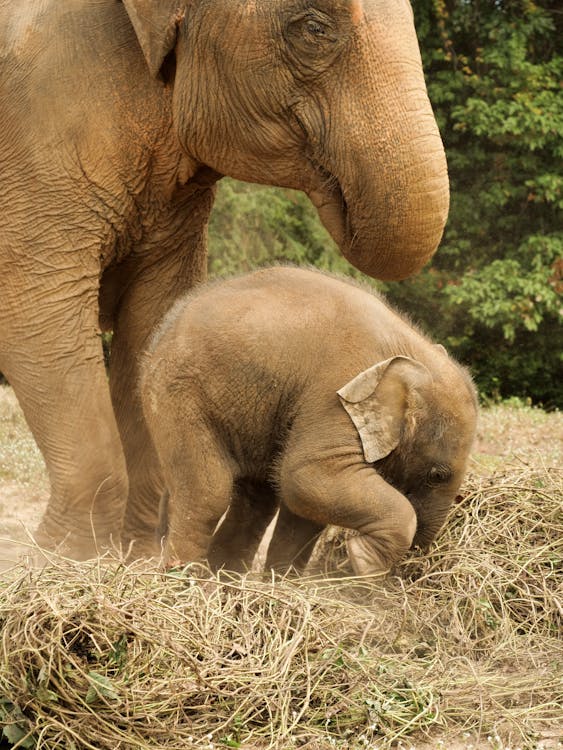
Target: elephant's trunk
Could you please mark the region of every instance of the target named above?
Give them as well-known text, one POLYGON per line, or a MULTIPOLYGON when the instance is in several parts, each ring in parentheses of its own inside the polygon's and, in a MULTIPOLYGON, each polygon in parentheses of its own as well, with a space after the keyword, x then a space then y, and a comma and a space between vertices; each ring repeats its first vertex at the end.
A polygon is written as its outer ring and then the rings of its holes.
POLYGON ((427 94, 410 9, 400 25, 401 35, 396 39, 389 35, 383 19, 369 20, 368 49, 377 51, 380 58, 376 61, 360 47, 355 54, 356 66, 350 66, 349 79, 343 81, 331 105, 331 115, 325 145, 328 158, 322 160, 323 171, 339 177, 309 194, 322 220, 350 262, 366 274, 381 279, 401 279, 419 271, 435 252, 445 227, 449 205, 449 189, 445 153, 427 94), (363 83, 360 97, 354 84, 357 78, 363 83), (347 97, 341 94, 348 90, 352 93, 347 97))
MULTIPOLYGON (((334 196, 342 207, 346 222, 341 226, 335 213, 335 205, 328 202, 317 206, 321 219, 340 246, 345 257, 357 268, 372 277, 391 280, 404 278, 419 271, 431 258, 438 246, 447 220, 449 201, 449 194, 446 164, 441 142, 437 133, 434 137, 426 138, 424 148, 418 139, 414 152, 407 156, 397 154, 390 165, 372 165, 368 171, 379 176, 370 184, 364 184, 354 190, 354 198, 347 199, 348 190, 343 185, 341 196, 334 196)), ((314 203, 317 196, 311 195, 314 203)))

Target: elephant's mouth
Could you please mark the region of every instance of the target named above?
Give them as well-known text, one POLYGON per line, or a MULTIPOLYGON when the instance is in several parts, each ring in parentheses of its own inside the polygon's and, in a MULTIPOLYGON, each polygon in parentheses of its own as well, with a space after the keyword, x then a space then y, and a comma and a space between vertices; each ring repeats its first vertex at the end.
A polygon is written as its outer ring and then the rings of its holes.
POLYGON ((319 180, 319 185, 308 193, 309 197, 316 209, 323 224, 339 247, 345 250, 351 243, 351 235, 348 206, 339 182, 337 178, 320 165, 313 162, 312 165, 319 180))

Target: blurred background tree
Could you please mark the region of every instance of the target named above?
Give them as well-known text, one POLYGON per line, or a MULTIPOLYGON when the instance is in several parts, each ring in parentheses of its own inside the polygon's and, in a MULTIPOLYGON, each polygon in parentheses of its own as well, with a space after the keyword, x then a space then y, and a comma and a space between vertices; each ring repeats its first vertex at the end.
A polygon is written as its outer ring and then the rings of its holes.
MULTIPOLYGON (((390 299, 471 368, 483 397, 492 399, 516 396, 552 407, 563 407, 563 222, 562 168, 563 158, 563 58, 559 44, 563 38, 563 13, 558 2, 522 0, 412 0, 430 94, 447 151, 452 193, 450 216, 443 242, 431 265, 418 276, 405 282, 378 284, 390 299)), ((210 230, 210 273, 216 275, 245 270, 274 261, 288 260, 359 276, 337 252, 305 196, 285 190, 275 190, 222 180, 210 230)))

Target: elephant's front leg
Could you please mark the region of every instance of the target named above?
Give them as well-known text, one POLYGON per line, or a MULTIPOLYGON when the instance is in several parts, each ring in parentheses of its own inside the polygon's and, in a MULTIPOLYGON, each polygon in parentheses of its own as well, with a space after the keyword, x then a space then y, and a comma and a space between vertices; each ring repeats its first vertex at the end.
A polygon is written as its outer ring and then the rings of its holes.
POLYGON ((124 549, 131 549, 131 554, 136 557, 160 555, 160 544, 157 533, 159 500, 164 486, 158 459, 145 423, 138 389, 139 361, 155 326, 178 298, 206 276, 207 252, 206 240, 207 222, 214 196, 213 188, 203 188, 198 191, 190 190, 174 205, 168 218, 161 218, 157 228, 126 262, 121 275, 114 284, 120 297, 115 316, 110 368, 110 389, 127 465, 129 480, 129 497, 127 503, 122 540, 124 549))
POLYGON ((348 551, 356 575, 366 575, 387 571, 411 546, 416 530, 416 513, 408 499, 389 484, 369 464, 351 465, 347 463, 339 473, 333 463, 323 473, 322 462, 294 465, 287 460, 281 474, 281 491, 282 499, 293 513, 318 524, 342 526, 357 531, 359 535, 349 538, 348 551))
POLYGON ((89 558, 119 542, 127 488, 126 468, 109 393, 98 326, 97 292, 98 282, 97 256, 93 253, 83 265, 74 269, 67 265, 68 250, 64 256, 65 264, 54 254, 32 269, 22 262, 4 268, 0 261, 0 275, 6 284, 0 307, 0 367, 13 387, 24 412, 26 420, 45 459, 51 490, 48 506, 36 534, 37 542, 44 547, 58 547, 62 553, 80 559, 89 558))

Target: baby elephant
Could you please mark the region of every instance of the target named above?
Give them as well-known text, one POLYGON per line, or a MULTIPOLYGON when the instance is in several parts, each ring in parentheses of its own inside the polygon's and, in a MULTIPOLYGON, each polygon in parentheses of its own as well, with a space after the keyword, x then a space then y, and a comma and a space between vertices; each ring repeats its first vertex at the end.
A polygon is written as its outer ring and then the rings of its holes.
POLYGON ((266 565, 280 571, 305 567, 320 531, 329 523, 360 532, 348 539, 348 551, 354 570, 359 575, 385 571, 412 546, 428 544, 441 528, 463 477, 476 426, 477 406, 474 388, 467 372, 371 292, 331 275, 292 267, 276 267, 200 287, 174 306, 156 333, 143 363, 141 390, 146 418, 158 453, 168 492, 165 555, 168 560, 192 561, 207 558, 213 566, 241 570, 250 565, 269 522, 280 509, 269 548, 266 565), (217 522, 228 512, 216 533, 217 522))

